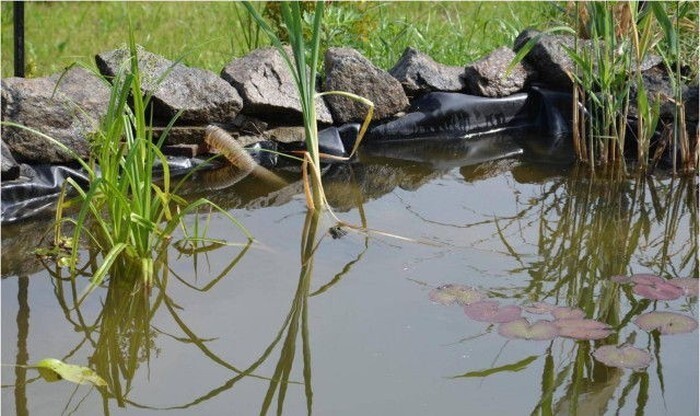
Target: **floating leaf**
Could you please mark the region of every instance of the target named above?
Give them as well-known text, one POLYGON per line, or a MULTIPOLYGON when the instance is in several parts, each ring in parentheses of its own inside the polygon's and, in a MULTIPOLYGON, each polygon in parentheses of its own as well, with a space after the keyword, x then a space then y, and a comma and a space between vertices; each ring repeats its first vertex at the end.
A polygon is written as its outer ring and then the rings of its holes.
POLYGON ((687 277, 689 278, 674 278, 667 281, 669 283, 682 289, 685 296, 694 297, 698 297, 699 287, 699 279, 695 278, 687 277))
POLYGON ((614 345, 606 345, 600 347, 593 352, 593 357, 600 362, 610 367, 634 369, 641 369, 649 366, 652 360, 651 353, 632 346, 626 345, 618 347, 614 345))
POLYGON ((432 290, 429 295, 429 300, 445 305, 449 305, 455 303, 462 305, 467 305, 471 303, 479 301, 484 298, 484 295, 472 287, 456 284, 446 284, 432 290))
POLYGON ((67 364, 57 359, 47 358, 38 362, 32 367, 37 369, 42 377, 48 382, 52 382, 64 379, 75 383, 82 384, 92 383, 97 386, 107 386, 106 381, 99 376, 90 368, 67 364))
POLYGON ((554 305, 544 302, 535 302, 535 303, 524 306, 523 305, 523 309, 528 312, 534 314, 546 314, 551 312, 559 306, 554 305))
POLYGON ((697 328, 698 323, 694 318, 674 312, 653 311, 641 315, 634 320, 635 324, 643 330, 648 331, 657 330, 664 335, 670 335, 691 332, 697 328))
POLYGON ((581 340, 593 340, 605 338, 613 332, 607 324, 590 319, 562 319, 554 321, 560 332, 559 336, 581 340))
POLYGON ((540 320, 532 324, 524 318, 501 324, 498 329, 498 333, 503 336, 510 339, 541 340, 549 340, 554 338, 559 335, 559 329, 552 321, 540 320))
POLYGON ((610 277, 610 280, 616 283, 621 284, 628 284, 632 282, 632 280, 631 276, 623 275, 616 275, 610 277))
POLYGON ((493 323, 503 323, 513 321, 521 317, 521 307, 514 305, 508 305, 500 307, 498 301, 478 301, 465 306, 464 310, 467 316, 472 319, 477 321, 493 323))
POLYGON ((656 275, 638 274, 631 277, 632 282, 635 284, 633 288, 634 293, 647 299, 656 300, 673 300, 683 296, 684 290, 679 287, 672 284, 668 281, 656 275))
POLYGON ((585 318, 585 312, 582 310, 577 308, 559 307, 555 307, 551 312, 552 316, 556 319, 581 319, 585 318))
POLYGON ((494 374, 507 371, 510 372, 517 372, 527 368, 527 366, 538 358, 538 355, 533 355, 515 363, 502 366, 488 369, 480 371, 474 371, 465 373, 461 375, 451 377, 454 378, 460 378, 481 377, 485 377, 494 374))

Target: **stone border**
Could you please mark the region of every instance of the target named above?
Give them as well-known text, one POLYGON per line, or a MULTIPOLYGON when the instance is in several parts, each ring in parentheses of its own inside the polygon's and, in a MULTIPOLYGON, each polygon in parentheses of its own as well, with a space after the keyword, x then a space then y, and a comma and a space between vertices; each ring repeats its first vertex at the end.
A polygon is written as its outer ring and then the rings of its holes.
MULTIPOLYGON (((301 140, 297 130, 281 128, 300 124, 301 116, 298 95, 282 59, 274 48, 258 49, 227 64, 219 76, 210 71, 187 66, 139 48, 139 67, 143 74, 143 92, 152 93, 156 129, 165 125, 179 111, 182 115, 168 141, 168 145, 194 145, 193 155, 202 144, 202 129, 209 124, 217 124, 249 143, 269 139, 280 142, 293 142, 301 140)), ((479 60, 464 67, 442 65, 416 49, 408 48, 390 72, 380 69, 355 50, 348 48, 330 48, 325 55, 326 79, 320 83, 327 90, 343 90, 366 97, 375 103, 374 122, 396 118, 411 105, 412 101, 432 91, 457 92, 486 97, 505 97, 527 89, 536 83, 550 90, 570 91, 571 84, 566 73, 573 65, 562 47, 574 41, 570 36, 544 34, 526 29, 517 38, 513 49, 501 47, 479 60), (528 56, 505 77, 505 71, 516 51, 529 39, 539 34, 540 38, 528 56)), ((8 78, 1 80, 2 120, 21 124, 51 136, 69 147, 82 157, 89 156, 89 142, 108 106, 109 88, 100 77, 82 68, 74 67, 65 73, 37 79, 8 78)), ((2 180, 10 180, 20 175, 16 163, 55 164, 69 163, 72 158, 45 140, 20 129, 5 127, 2 131, 2 180)), ((341 97, 325 97, 317 106, 318 123, 322 126, 358 122, 365 118, 366 109, 360 104, 341 97)), ((129 55, 124 48, 98 54, 95 59, 100 73, 108 79, 115 75, 129 55)), ((670 90, 668 77, 653 58, 645 75, 645 82, 651 92, 670 90)), ((697 86, 685 89, 687 120, 697 126, 697 86)), ((662 118, 672 118, 665 104, 662 118)))

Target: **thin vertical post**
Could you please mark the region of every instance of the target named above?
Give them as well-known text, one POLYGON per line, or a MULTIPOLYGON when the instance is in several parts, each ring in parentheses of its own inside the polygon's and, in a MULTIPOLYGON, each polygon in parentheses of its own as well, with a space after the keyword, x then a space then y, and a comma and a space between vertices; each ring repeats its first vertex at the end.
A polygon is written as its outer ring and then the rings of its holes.
POLYGON ((25 60, 24 51, 25 53, 24 44, 24 1, 13 1, 13 18, 14 40, 14 75, 17 77, 24 77, 25 60))

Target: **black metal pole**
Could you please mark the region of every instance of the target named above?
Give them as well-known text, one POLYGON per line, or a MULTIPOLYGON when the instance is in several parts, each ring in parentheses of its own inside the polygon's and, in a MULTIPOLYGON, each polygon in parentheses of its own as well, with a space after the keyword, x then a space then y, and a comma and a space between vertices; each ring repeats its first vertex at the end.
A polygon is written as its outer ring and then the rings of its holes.
POLYGON ((13 14, 14 44, 14 75, 17 77, 24 77, 24 70, 25 66, 24 51, 24 1, 13 1, 13 14))

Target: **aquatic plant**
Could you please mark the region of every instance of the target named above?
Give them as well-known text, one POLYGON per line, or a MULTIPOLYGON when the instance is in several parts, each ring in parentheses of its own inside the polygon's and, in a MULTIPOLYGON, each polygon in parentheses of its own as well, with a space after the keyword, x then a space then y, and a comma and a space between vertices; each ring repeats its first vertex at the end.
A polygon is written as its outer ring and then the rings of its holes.
MULTIPOLYGON (((575 64, 575 71, 570 75, 574 84, 574 105, 583 104, 574 108, 574 145, 578 159, 588 164, 592 173, 598 165, 618 166, 626 173, 625 152, 628 133, 632 133, 633 145, 636 149, 636 168, 644 172, 665 151, 670 152, 673 172, 696 171, 698 163, 698 141, 688 137, 684 111, 681 75, 681 62, 690 60, 692 55, 682 54, 679 45, 681 34, 680 21, 690 15, 693 6, 686 2, 681 6, 677 1, 672 5, 655 2, 642 6, 642 2, 630 1, 613 3, 594 2, 576 3, 574 16, 577 28, 584 28, 590 40, 576 39, 575 48, 567 50, 575 64), (664 61, 674 93, 674 97, 649 96, 642 73, 643 64, 653 52, 658 53, 664 61), (660 128, 660 107, 662 99, 671 100, 674 107, 674 119, 671 127, 660 128), (631 130, 628 124, 632 106, 636 107, 636 130, 631 130), (631 90, 636 90, 636 100, 632 102, 631 90), (677 168, 677 159, 682 164, 677 168), (650 154, 654 148, 657 154, 650 154), (656 136, 661 130, 661 138, 656 136)), ((688 32, 688 36, 697 40, 697 15, 689 22, 695 33, 688 32)))
POLYGON ((619 347, 612 345, 605 345, 596 349, 592 354, 595 359, 608 366, 613 367, 635 369, 641 369, 649 366, 652 360, 651 356, 647 351, 628 345, 623 345, 619 347))
POLYGON ((317 94, 316 89, 317 69, 319 60, 321 27, 324 11, 324 2, 316 1, 312 11, 312 21, 311 36, 307 43, 304 34, 304 19, 302 13, 302 7, 300 2, 279 2, 281 18, 292 50, 292 58, 288 53, 276 31, 280 29, 271 27, 250 2, 242 3, 258 23, 285 61, 295 82, 301 103, 305 133, 306 152, 304 151, 302 172, 304 176, 304 186, 307 204, 309 210, 322 209, 327 206, 321 179, 319 143, 316 115, 316 99, 325 95, 336 94, 361 102, 368 106, 369 110, 350 154, 351 157, 359 145, 372 117, 373 105, 370 101, 351 93, 334 91, 317 94))
MULTIPOLYGON (((184 216, 206 206, 219 212, 227 218, 251 241, 253 236, 230 214, 205 198, 189 203, 175 193, 179 185, 172 186, 168 162, 160 148, 177 117, 172 120, 158 141, 154 143, 148 117, 151 94, 143 96, 136 44, 132 31, 129 41, 130 58, 120 68, 112 83, 108 109, 99 129, 92 139, 91 160, 83 160, 67 147, 56 140, 37 131, 32 131, 75 157, 89 177, 90 183, 86 189, 69 177, 61 193, 56 213, 54 245, 59 246, 62 241, 72 241, 68 264, 74 273, 81 241, 87 240, 96 245, 103 254, 103 262, 92 278, 88 291, 99 285, 115 266, 124 276, 139 275, 146 287, 151 287, 154 257, 168 245, 173 232, 181 223, 184 216), (65 207, 79 205, 79 210, 75 218, 65 213, 65 207), (70 239, 64 238, 63 229, 66 224, 73 225, 70 239), (154 175, 154 166, 157 162, 163 169, 158 179, 154 175), (72 191, 77 193, 76 199, 69 199, 68 195, 72 191)), ((22 128, 16 124, 4 123, 22 128)))

